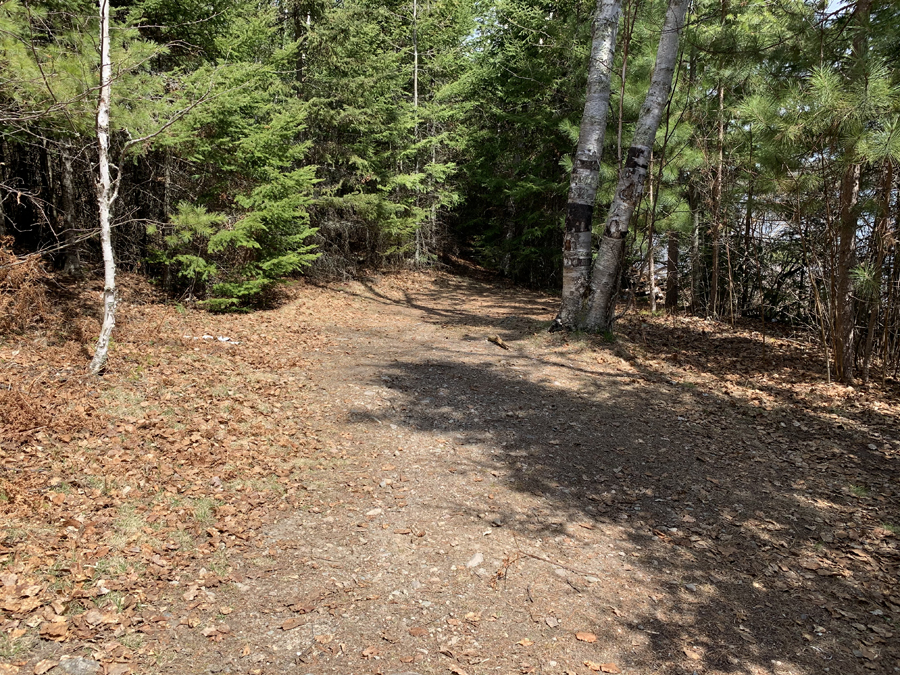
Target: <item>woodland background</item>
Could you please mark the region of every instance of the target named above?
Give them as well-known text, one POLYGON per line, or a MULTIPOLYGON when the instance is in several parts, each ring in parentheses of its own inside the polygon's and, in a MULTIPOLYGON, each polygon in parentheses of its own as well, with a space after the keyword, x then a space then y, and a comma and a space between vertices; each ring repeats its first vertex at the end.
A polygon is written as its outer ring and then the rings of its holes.
MULTIPOLYGON (((113 3, 112 151, 122 190, 114 215, 114 246, 120 268, 143 273, 174 297, 197 300, 213 311, 265 306, 278 281, 303 270, 350 276, 362 268, 435 265, 455 256, 473 259, 518 283, 541 288, 558 288, 567 186, 584 97, 594 4, 577 0, 472 2, 466 0, 298 2, 140 0, 113 3)), ((900 196, 895 166, 900 154, 900 7, 894 2, 867 0, 847 3, 697 0, 688 14, 674 86, 654 148, 649 183, 628 235, 619 302, 646 295, 654 312, 664 284, 667 307, 730 320, 751 317, 803 326, 818 338, 830 379, 894 378, 900 368, 900 196)), ((32 312, 12 291, 42 263, 79 277, 98 270, 95 118, 99 82, 97 9, 90 2, 0 2, 0 224, 7 262, 1 269, 6 324, 26 325, 32 312)), ((651 75, 665 4, 657 0, 626 0, 619 34, 597 213, 605 212, 651 75)))

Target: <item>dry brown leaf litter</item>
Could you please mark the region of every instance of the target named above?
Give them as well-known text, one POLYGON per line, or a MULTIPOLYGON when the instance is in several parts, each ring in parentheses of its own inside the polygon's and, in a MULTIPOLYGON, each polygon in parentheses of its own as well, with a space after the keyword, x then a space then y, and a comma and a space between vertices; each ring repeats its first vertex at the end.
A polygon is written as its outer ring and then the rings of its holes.
MULTIPOLYGON (((2 393, 3 633, 0 656, 8 672, 35 672, 76 655, 104 665, 105 672, 285 672, 299 666, 319 672, 570 672, 747 673, 892 672, 898 665, 894 622, 897 616, 896 398, 877 387, 863 392, 823 383, 812 349, 795 336, 762 339, 750 330, 694 320, 633 319, 618 344, 541 333, 553 300, 447 276, 411 275, 331 288, 295 287, 292 300, 279 310, 241 317, 220 317, 153 304, 127 303, 109 374, 97 382, 80 376, 86 341, 73 332, 12 334, 0 344, 6 387, 2 393), (507 354, 486 342, 492 336, 511 346, 507 354)), ((89 292, 68 301, 90 309, 89 292)), ((147 293, 133 281, 132 301, 147 293)))

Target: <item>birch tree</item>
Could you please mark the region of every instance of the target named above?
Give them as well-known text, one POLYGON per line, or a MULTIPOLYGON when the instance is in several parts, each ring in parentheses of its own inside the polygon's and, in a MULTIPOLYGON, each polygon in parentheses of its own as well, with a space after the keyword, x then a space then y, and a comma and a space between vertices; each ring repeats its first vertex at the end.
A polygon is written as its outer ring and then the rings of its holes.
POLYGON ((101 74, 99 100, 97 110, 96 126, 98 146, 98 162, 99 176, 96 188, 99 211, 99 219, 101 246, 104 265, 103 320, 93 359, 89 366, 89 373, 96 376, 104 367, 108 358, 109 342, 114 327, 117 303, 115 279, 115 264, 112 250, 110 221, 112 208, 117 194, 111 181, 109 154, 110 150, 109 138, 112 67, 110 56, 109 40, 110 0, 99 0, 101 74))
POLYGON ((587 91, 577 148, 571 173, 563 245, 563 286, 561 307, 551 330, 575 327, 582 309, 589 280, 592 248, 592 226, 594 205, 599 183, 599 173, 609 105, 611 78, 617 31, 621 13, 621 0, 598 0, 592 28, 592 46, 588 71, 587 91))
MULTIPOLYGON (((99 97, 96 112, 96 133, 98 154, 96 192, 98 207, 101 250, 104 264, 103 319, 94 354, 88 368, 90 374, 97 375, 105 368, 108 357, 110 339, 115 325, 117 303, 116 274, 111 232, 113 212, 123 174, 124 161, 130 150, 144 146, 185 116, 195 107, 207 99, 214 85, 214 78, 210 78, 207 90, 182 108, 173 112, 173 105, 179 100, 173 95, 162 95, 165 85, 163 79, 158 77, 147 78, 150 86, 136 86, 131 91, 121 88, 125 95, 124 105, 119 107, 123 112, 131 108, 131 118, 117 128, 126 139, 116 154, 115 163, 111 159, 111 123, 113 67, 110 38, 110 0, 99 0, 99 35, 100 69, 99 97)), ((128 44, 128 50, 121 50, 122 61, 117 60, 117 77, 121 78, 132 71, 136 71, 152 54, 161 55, 166 51, 133 38, 128 44)), ((122 33, 125 38, 138 35, 132 30, 122 33)), ((141 78, 137 75, 135 82, 140 84, 141 78)))
POLYGON ((611 329, 614 322, 615 293, 626 236, 632 216, 644 189, 653 146, 665 105, 670 95, 678 54, 679 39, 690 0, 670 0, 657 51, 656 65, 617 186, 615 196, 606 221, 598 255, 593 267, 587 313, 581 327, 594 332, 611 329))

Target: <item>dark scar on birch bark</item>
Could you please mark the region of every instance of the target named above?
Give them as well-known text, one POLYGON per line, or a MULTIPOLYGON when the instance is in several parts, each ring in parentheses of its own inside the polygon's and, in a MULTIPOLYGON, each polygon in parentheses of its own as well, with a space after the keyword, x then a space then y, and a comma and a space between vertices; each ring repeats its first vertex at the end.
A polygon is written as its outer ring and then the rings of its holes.
POLYGON ((645 169, 647 165, 646 158, 646 149, 642 147, 637 147, 633 146, 628 149, 625 167, 633 169, 640 167, 645 169))
POLYGON ((584 232, 590 230, 591 226, 593 211, 593 206, 589 205, 573 203, 569 203, 568 206, 565 226, 566 232, 584 232))
POLYGON ((598 172, 600 167, 600 162, 596 160, 590 160, 575 158, 573 164, 573 168, 576 170, 580 170, 594 172, 598 172))
POLYGON ((624 238, 624 233, 618 230, 619 219, 614 219, 609 222, 607 227, 604 232, 604 238, 618 240, 624 238))

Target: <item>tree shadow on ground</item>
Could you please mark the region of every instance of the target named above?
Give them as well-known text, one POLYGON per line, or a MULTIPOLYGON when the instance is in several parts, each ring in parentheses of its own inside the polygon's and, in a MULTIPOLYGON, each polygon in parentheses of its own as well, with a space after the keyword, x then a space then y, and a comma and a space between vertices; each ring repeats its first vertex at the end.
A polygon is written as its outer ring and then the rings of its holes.
MULTIPOLYGON (((570 522, 587 521, 618 528, 632 542, 631 561, 648 575, 647 594, 668 597, 633 621, 649 638, 649 648, 657 662, 674 664, 686 645, 693 646, 697 673, 708 667, 734 673, 838 673, 893 672, 900 652, 890 638, 900 614, 897 580, 898 549, 891 528, 900 523, 900 513, 894 481, 897 460, 866 447, 883 439, 849 434, 846 429, 823 427, 823 419, 794 407, 761 419, 755 410, 743 410, 723 394, 696 391, 666 383, 663 375, 645 367, 642 378, 604 379, 599 391, 581 392, 529 379, 505 363, 473 365, 436 354, 426 361, 400 360, 383 374, 401 398, 390 421, 416 430, 454 432, 462 443, 482 444, 492 458, 471 470, 499 470, 513 490, 538 496, 570 522)), ((506 525, 526 533, 560 534, 546 517, 503 514, 506 525)))
POLYGON ((429 287, 418 286, 413 291, 401 289, 393 296, 371 281, 363 280, 359 282, 368 292, 364 295, 355 293, 345 288, 341 289, 346 293, 385 305, 409 307, 420 311, 435 325, 469 328, 473 330, 489 329, 504 339, 513 339, 545 329, 550 325, 556 302, 544 294, 519 292, 506 293, 473 279, 462 277, 438 276, 429 287), (472 308, 472 298, 490 301, 492 309, 491 316, 472 308))
MULTIPOLYGON (((688 318, 645 323, 639 315, 632 315, 618 327, 630 339, 617 343, 581 333, 558 336, 579 344, 581 350, 608 352, 626 360, 651 382, 667 382, 668 374, 660 367, 642 365, 635 353, 650 354, 686 370, 707 374, 724 383, 738 383, 771 397, 775 407, 793 408, 801 405, 817 424, 873 437, 859 448, 863 452, 868 443, 880 444, 900 440, 896 417, 889 412, 881 412, 866 404, 866 393, 844 389, 832 398, 821 394, 807 395, 811 385, 824 384, 826 376, 825 368, 817 349, 800 341, 772 340, 749 330, 753 323, 733 329, 725 324, 688 318)), ((557 308, 558 300, 545 294, 518 289, 513 292, 466 277, 440 276, 432 284, 400 291, 393 297, 372 283, 361 282, 369 295, 361 296, 387 305, 406 306, 423 312, 433 324, 471 329, 479 335, 469 336, 475 340, 494 333, 509 343, 546 330, 557 308), (489 304, 490 312, 472 305, 473 298, 489 304)), ((767 414, 730 397, 730 404, 753 416, 767 414)), ((573 369, 574 365, 559 358, 547 357, 539 361, 573 369)), ((780 328, 769 326, 766 330, 784 337, 780 328)), ((607 369, 606 375, 624 377, 613 369, 607 369)), ((800 423, 791 435, 805 433, 800 423)))

